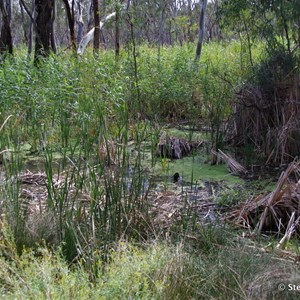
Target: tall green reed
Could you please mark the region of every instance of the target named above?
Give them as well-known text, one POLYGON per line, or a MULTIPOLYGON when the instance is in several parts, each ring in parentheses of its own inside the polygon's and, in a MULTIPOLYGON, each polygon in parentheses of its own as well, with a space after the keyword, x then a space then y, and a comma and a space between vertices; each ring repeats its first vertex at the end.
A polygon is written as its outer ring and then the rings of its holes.
MULTIPOLYGON (((219 94, 224 98, 220 105, 227 111, 228 103, 225 99, 224 86, 222 80, 216 80, 215 85, 210 81, 218 78, 222 65, 210 58, 207 69, 201 67, 199 72, 193 68, 193 56, 191 47, 161 48, 159 61, 154 50, 145 46, 138 46, 137 60, 140 97, 136 96, 135 77, 131 60, 122 52, 116 64, 113 52, 103 51, 101 58, 96 59, 88 51, 84 57, 77 59, 66 54, 51 57, 36 68, 26 59, 18 57, 13 61, 6 61, 0 72, 0 88, 1 109, 0 122, 3 122, 8 114, 14 115, 14 122, 1 137, 3 144, 18 150, 26 143, 31 144, 31 152, 37 154, 44 163, 44 170, 47 177, 47 209, 54 220, 55 234, 58 241, 64 245, 64 252, 69 261, 80 257, 89 261, 92 267, 93 253, 98 249, 107 250, 112 242, 122 237, 141 239, 146 237, 148 218, 147 187, 148 175, 145 171, 144 155, 147 150, 151 152, 151 168, 157 163, 156 148, 159 137, 161 118, 184 119, 196 121, 201 114, 209 119, 209 108, 218 103, 219 94), (131 109, 143 107, 143 118, 136 118, 138 112, 131 109), (218 72, 210 73, 215 68, 218 72)), ((13 154, 13 161, 6 164, 6 174, 19 174, 22 170, 22 150, 13 154)), ((18 206, 20 183, 17 179, 13 185, 15 190, 9 197, 15 199, 18 206)), ((230 75, 235 73, 235 66, 231 65, 226 70, 230 75)), ((204 51, 203 57, 211 55, 204 51)))

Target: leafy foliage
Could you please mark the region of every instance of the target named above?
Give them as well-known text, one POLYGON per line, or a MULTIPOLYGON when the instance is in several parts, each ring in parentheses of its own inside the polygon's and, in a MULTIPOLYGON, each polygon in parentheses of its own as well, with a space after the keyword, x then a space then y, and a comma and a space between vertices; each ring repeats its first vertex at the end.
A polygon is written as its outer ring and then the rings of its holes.
POLYGON ((223 26, 231 29, 240 33, 246 33, 248 40, 249 48, 254 41, 262 38, 266 40, 268 48, 272 51, 282 44, 289 53, 292 49, 292 43, 299 46, 299 38, 296 24, 298 21, 300 16, 299 9, 299 1, 278 0, 272 1, 253 1, 245 0, 233 1, 227 0, 222 2, 218 13, 223 22, 223 26))

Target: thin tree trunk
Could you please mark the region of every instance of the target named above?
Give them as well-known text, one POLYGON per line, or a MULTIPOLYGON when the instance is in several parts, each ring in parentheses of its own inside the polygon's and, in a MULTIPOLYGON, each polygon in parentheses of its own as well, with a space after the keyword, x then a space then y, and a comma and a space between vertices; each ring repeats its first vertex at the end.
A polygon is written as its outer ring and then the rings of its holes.
POLYGON ((24 10, 23 6, 19 0, 20 9, 21 13, 21 17, 23 30, 23 41, 26 45, 28 42, 28 33, 26 29, 25 22, 24 10))
POLYGON ((55 53, 57 52, 55 40, 55 30, 54 23, 55 25, 56 8, 56 2, 57 1, 53 0, 53 10, 51 20, 51 47, 53 52, 55 53))
POLYGON ((244 25, 244 27, 246 30, 247 45, 249 56, 249 58, 251 66, 253 66, 254 65, 252 57, 252 51, 251 38, 249 33, 249 29, 248 28, 247 23, 243 15, 242 16, 242 21, 244 25))
POLYGON ((286 40, 288 49, 288 52, 291 53, 291 44, 289 34, 288 22, 284 13, 283 5, 284 5, 281 0, 280 9, 281 15, 283 23, 283 27, 286 40))
POLYGON ((118 58, 120 51, 120 11, 119 7, 116 7, 115 26, 115 57, 118 58))
POLYGON ((32 52, 32 45, 33 33, 32 35, 33 28, 34 26, 36 33, 37 31, 35 21, 35 0, 32 0, 31 5, 31 12, 29 9, 24 1, 25 0, 19 0, 20 2, 21 7, 23 7, 28 15, 30 19, 30 22, 28 36, 28 55, 30 56, 32 52))
POLYGON ((97 0, 91 0, 93 1, 94 17, 95 30, 94 31, 94 53, 98 53, 99 52, 100 44, 100 22, 99 5, 99 1, 97 0))
POLYGON ((298 20, 298 48, 300 48, 300 17, 298 20))
POLYGON ((8 16, 11 21, 12 17, 12 0, 7 0, 5 1, 6 5, 6 8, 8 16))
POLYGON ((167 5, 165 1, 163 1, 161 11, 161 17, 159 33, 159 45, 163 46, 165 41, 165 31, 166 15, 166 5, 167 5))
POLYGON ((4 0, 0 0, 0 8, 2 15, 2 24, 0 36, 0 55, 8 53, 13 55, 13 44, 11 30, 10 23, 11 19, 10 17, 11 13, 7 9, 7 4, 8 4, 10 8, 10 3, 5 2, 4 0))
POLYGON ((77 15, 77 45, 79 45, 82 39, 83 35, 83 29, 84 25, 83 18, 83 9, 84 5, 83 4, 83 0, 78 0, 77 3, 78 12, 77 15))
POLYGON ((173 29, 172 19, 170 17, 169 22, 169 26, 168 35, 167 44, 169 45, 173 45, 172 33, 173 29))
POLYGON ((68 0, 63 0, 66 10, 70 35, 71 47, 74 52, 76 52, 76 46, 75 29, 75 25, 74 8, 74 0, 72 2, 72 8, 71 8, 68 0))
MULTIPOLYGON (((100 12, 101 11, 104 13, 102 14, 104 19, 105 19, 106 15, 106 1, 104 0, 98 0, 99 2, 99 19, 101 19, 100 12)), ((103 30, 104 29, 100 28, 100 46, 104 48, 106 48, 106 41, 103 30)))
POLYGON ((188 42, 192 42, 191 28, 192 24, 192 0, 188 0, 188 34, 187 32, 188 38, 188 42))
MULTIPOLYGON (((175 21, 174 25, 175 31, 174 29, 175 33, 175 42, 176 44, 179 39, 180 45, 182 44, 182 43, 178 26, 175 21)), ((177 11, 178 11, 177 3, 176 0, 172 6, 172 11, 174 20, 175 19, 177 18, 177 13, 178 15, 177 11)))
MULTIPOLYGON (((78 54, 82 55, 88 43, 93 39, 94 35, 95 28, 93 27, 81 40, 80 44, 78 45, 77 54, 78 54)), ((103 22, 100 22, 100 29, 104 26, 105 22, 116 15, 115 11, 107 16, 103 22)))
MULTIPOLYGON (((28 55, 30 56, 32 52, 33 36, 33 27, 34 23, 32 19, 30 19, 29 33, 28 36, 28 55)), ((34 19, 35 15, 35 2, 36 1, 32 0, 32 4, 31 9, 32 16, 34 19)))
POLYGON ((93 7, 93 1, 91 0, 89 3, 88 7, 87 20, 87 31, 90 31, 93 24, 92 23, 93 7))
POLYGON ((205 24, 205 16, 207 4, 207 0, 203 0, 202 5, 200 17, 199 23, 199 27, 198 42, 196 52, 195 60, 196 62, 199 61, 201 55, 202 49, 203 40, 204 36, 205 24))

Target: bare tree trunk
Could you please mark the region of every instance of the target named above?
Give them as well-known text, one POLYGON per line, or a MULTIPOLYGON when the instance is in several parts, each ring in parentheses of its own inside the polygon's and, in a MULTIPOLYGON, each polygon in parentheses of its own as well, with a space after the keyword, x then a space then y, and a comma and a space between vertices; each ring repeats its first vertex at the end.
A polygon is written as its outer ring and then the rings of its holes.
POLYGON ((55 40, 55 30, 54 26, 55 22, 56 8, 56 4, 55 0, 53 0, 53 10, 51 20, 51 47, 53 52, 55 53, 57 52, 55 40))
MULTIPOLYGON (((32 51, 33 35, 33 27, 34 23, 32 19, 30 19, 29 33, 28 36, 28 55, 31 55, 32 51)), ((31 11, 32 16, 34 19, 35 15, 35 2, 36 1, 32 0, 31 11)))
MULTIPOLYGON (((98 0, 99 2, 99 18, 101 19, 100 11, 104 12, 103 13, 103 15, 102 13, 104 20, 106 16, 106 1, 104 0, 98 0)), ((106 42, 103 30, 104 29, 100 28, 100 46, 104 48, 106 48, 106 42)))
POLYGON ((115 57, 117 58, 119 56, 120 50, 120 9, 117 5, 116 9, 115 24, 115 57))
POLYGON ((169 21, 168 34, 166 41, 168 45, 173 45, 172 33, 173 29, 172 19, 170 17, 169 21))
POLYGON ((37 13, 35 23, 36 31, 35 54, 34 61, 36 65, 39 62, 41 57, 48 57, 50 53, 51 49, 51 25, 54 1, 52 0, 35 0, 35 4, 36 12, 37 13))
POLYGON ((27 29, 25 25, 24 9, 20 1, 19 2, 21 12, 21 16, 23 31, 23 41, 26 45, 28 42, 28 34, 27 29))
POLYGON ((83 29, 84 25, 83 18, 83 6, 84 8, 83 0, 78 0, 77 3, 77 45, 79 45, 82 39, 83 35, 83 29))
POLYGON ((202 5, 200 17, 199 24, 199 29, 198 42, 196 52, 195 60, 196 62, 199 61, 201 55, 202 49, 203 40, 204 36, 205 24, 205 16, 207 4, 207 0, 203 0, 202 5))
MULTIPOLYGON (((95 28, 93 27, 81 40, 78 46, 77 53, 78 54, 82 55, 88 43, 93 39, 94 35, 95 28)), ((116 15, 115 11, 107 16, 103 22, 100 22, 100 29, 104 26, 105 22, 116 15)))
POLYGON ((5 1, 6 5, 6 8, 8 16, 11 21, 12 17, 12 0, 7 0, 5 1))
POLYGON ((71 8, 68 0, 63 0, 65 6, 68 22, 69 29, 70 35, 71 47, 74 52, 76 52, 76 45, 75 30, 75 26, 74 7, 74 0, 72 0, 72 6, 71 8))
POLYGON ((188 38, 188 42, 192 42, 193 41, 191 33, 192 19, 192 0, 188 0, 188 34, 187 32, 188 38))
POLYGON ((91 31, 90 30, 93 24, 92 23, 93 7, 93 1, 91 0, 89 3, 88 7, 87 20, 87 31, 91 31))
POLYGON ((100 22, 99 5, 99 1, 97 0, 91 0, 93 1, 94 17, 94 23, 95 27, 94 34, 94 53, 98 53, 99 52, 100 44, 100 22))
POLYGON ((165 32, 166 14, 166 8, 167 4, 165 0, 162 1, 161 13, 161 17, 159 33, 159 45, 162 45, 163 47, 165 40, 165 32))
POLYGON ((2 20, 3 20, 1 29, 0 38, 0 55, 8 53, 13 55, 13 44, 11 30, 10 24, 11 20, 11 12, 10 5, 11 5, 10 1, 7 2, 3 0, 0 0, 0 8, 2 15, 2 20))
MULTIPOLYGON (((172 4, 171 8, 172 14, 172 18, 175 19, 177 18, 177 13, 178 15, 177 11, 178 11, 177 3, 175 0, 172 4)), ((175 33, 175 42, 177 43, 178 39, 180 42, 181 45, 182 43, 179 30, 178 26, 175 21, 174 29, 175 33)))
POLYGON ((300 48, 300 17, 298 20, 298 48, 300 48))
POLYGON ((253 66, 254 65, 252 57, 252 52, 251 37, 249 33, 249 31, 247 23, 243 15, 242 14, 242 19, 241 21, 243 22, 245 30, 246 30, 247 45, 249 56, 249 58, 251 66, 253 66))
POLYGON ((24 8, 30 19, 30 22, 28 36, 28 55, 30 56, 32 52, 32 48, 33 30, 33 26, 35 29, 37 33, 36 27, 35 20, 35 0, 32 0, 31 3, 31 12, 29 9, 24 1, 25 0, 19 0, 21 8, 24 8))
POLYGON ((283 7, 284 4, 282 2, 284 1, 281 1, 280 4, 280 8, 281 16, 283 24, 282 23, 283 27, 284 33, 286 40, 287 44, 288 52, 291 53, 291 43, 289 33, 289 28, 288 21, 285 15, 283 7))

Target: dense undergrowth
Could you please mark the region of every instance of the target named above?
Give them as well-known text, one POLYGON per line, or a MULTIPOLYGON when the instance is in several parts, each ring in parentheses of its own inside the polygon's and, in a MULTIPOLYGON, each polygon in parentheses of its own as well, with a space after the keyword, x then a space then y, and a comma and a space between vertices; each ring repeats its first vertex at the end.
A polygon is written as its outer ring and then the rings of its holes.
POLYGON ((93 272, 98 274, 96 279, 90 280, 94 276, 87 267, 83 259, 70 266, 64 259, 61 250, 49 251, 46 247, 41 245, 34 250, 25 249, 20 257, 7 226, 1 231, 0 260, 0 270, 1 278, 0 289, 1 295, 7 299, 29 299, 33 298, 46 299, 175 299, 273 299, 298 299, 296 290, 288 290, 288 285, 296 285, 299 280, 299 274, 294 266, 278 259, 272 255, 266 254, 257 249, 232 238, 237 235, 227 228, 211 226, 200 228, 198 234, 194 236, 192 240, 174 244, 163 242, 151 242, 145 243, 141 246, 135 246, 125 241, 114 244, 111 248, 109 255, 109 263, 104 264, 102 252, 98 249, 94 255, 93 272), (283 284, 287 287, 285 291, 280 288, 283 284))
MULTIPOLYGON (((229 44, 210 44, 205 47, 199 66, 194 65, 193 46, 162 48, 159 57, 155 48, 139 45, 137 60, 138 71, 136 75, 130 50, 123 52, 116 62, 112 51, 104 51, 96 58, 89 52, 82 57, 76 58, 66 53, 51 57, 37 68, 21 52, 14 58, 5 60, 0 67, 0 97, 1 101, 0 128, 1 175, 0 194, 1 229, 0 270, 1 274, 0 289, 3 297, 23 299, 32 298, 116 299, 120 298, 151 299, 187 299, 248 297, 247 290, 258 266, 261 271, 271 266, 271 256, 255 255, 241 244, 233 245, 231 232, 222 230, 218 225, 206 228, 194 224, 194 218, 184 219, 166 232, 153 223, 148 199, 151 192, 151 172, 156 164, 164 164, 155 154, 162 124, 167 122, 186 121, 192 128, 198 126, 209 127, 212 147, 217 148, 224 142, 224 122, 230 116, 234 91, 252 71, 246 53, 240 53, 240 43, 234 42, 229 44), (40 157, 34 171, 41 173, 40 177, 23 176, 28 166, 27 154, 40 157), (39 190, 34 194, 21 187, 26 183, 34 184, 36 179, 47 191, 39 190), (147 168, 142 163, 145 155, 150 153, 151 158, 147 168), (188 240, 195 233, 195 242, 188 240)), ((252 59, 259 60, 261 44, 252 54, 252 59)))

